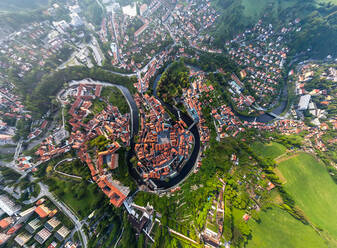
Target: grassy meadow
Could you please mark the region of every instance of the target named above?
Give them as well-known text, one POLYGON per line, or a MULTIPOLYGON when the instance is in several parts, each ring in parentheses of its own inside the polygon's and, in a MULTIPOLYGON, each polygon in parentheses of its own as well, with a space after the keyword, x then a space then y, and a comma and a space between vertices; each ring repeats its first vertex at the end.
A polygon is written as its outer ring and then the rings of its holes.
POLYGON ((272 142, 268 144, 264 144, 260 142, 255 142, 254 144, 253 142, 252 148, 257 154, 266 158, 269 158, 274 159, 283 154, 286 152, 286 147, 278 143, 272 142))
POLYGON ((278 169, 286 180, 284 187, 287 192, 294 198, 297 206, 304 211, 305 216, 309 219, 309 221, 317 227, 323 230, 323 234, 329 239, 330 237, 336 248, 337 244, 337 227, 336 223, 337 217, 337 186, 330 177, 325 167, 312 156, 304 153, 301 153, 296 156, 284 161, 279 164, 278 169))
MULTIPOLYGON (((260 213, 260 223, 250 219, 248 223, 252 231, 252 238, 248 243, 247 247, 251 248, 256 247, 271 247, 275 248, 292 247, 301 247, 305 248, 318 247, 337 247, 337 227, 336 223, 337 217, 337 207, 336 203, 337 195, 337 186, 333 181, 322 163, 317 160, 314 156, 306 153, 299 153, 282 159, 275 170, 276 174, 280 177, 284 188, 291 196, 295 201, 297 207, 302 210, 305 216, 312 226, 303 224, 285 211, 276 206, 269 210, 260 213)), ((274 158, 285 153, 285 149, 282 145, 275 143, 265 145, 261 143, 254 143, 252 146, 259 155, 266 157, 274 158)))
POLYGON ((310 226, 302 224, 302 223, 294 218, 289 214, 276 206, 271 209, 260 213, 260 218, 261 222, 259 223, 253 220, 249 220, 249 225, 252 230, 252 239, 248 243, 247 247, 250 248, 279 248, 292 247, 301 248, 318 247, 323 248, 328 247, 324 242, 324 241, 310 226))

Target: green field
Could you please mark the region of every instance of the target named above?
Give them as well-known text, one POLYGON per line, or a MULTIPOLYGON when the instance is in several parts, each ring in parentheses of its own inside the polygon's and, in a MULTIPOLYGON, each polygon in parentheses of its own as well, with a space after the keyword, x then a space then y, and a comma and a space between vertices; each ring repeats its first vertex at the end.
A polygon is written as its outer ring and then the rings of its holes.
POLYGON ((299 221, 294 218, 286 212, 276 207, 275 207, 270 210, 261 212, 260 215, 261 222, 260 224, 252 220, 249 221, 249 225, 252 230, 252 239, 248 243, 247 247, 250 248, 317 248, 321 248, 328 247, 315 231, 309 226, 303 224, 299 221))
POLYGON ((279 9, 285 9, 285 8, 293 6, 296 1, 291 0, 289 1, 285 0, 281 1, 273 0, 242 0, 242 4, 244 7, 244 14, 246 17, 250 17, 255 19, 257 21, 262 15, 268 6, 273 6, 273 11, 276 13, 275 11, 279 9))
POLYGON ((278 143, 272 142, 268 144, 264 144, 260 142, 255 142, 254 144, 253 142, 252 148, 254 151, 256 153, 261 156, 268 158, 274 159, 283 154, 286 152, 286 147, 278 143))
POLYGON ((337 185, 333 182, 325 167, 312 156, 308 154, 302 153, 298 155, 280 163, 278 168, 286 180, 284 187, 289 194, 294 198, 296 203, 304 212, 306 217, 316 226, 324 230, 324 233, 336 240, 335 247, 337 246, 337 227, 336 223, 337 217, 337 185))
POLYGON ((91 184, 87 182, 79 182, 64 180, 60 179, 56 177, 48 178, 50 188, 53 193, 75 211, 80 219, 82 219, 86 217, 100 205, 104 204, 103 200, 107 200, 107 198, 104 198, 103 194, 95 184, 91 184))

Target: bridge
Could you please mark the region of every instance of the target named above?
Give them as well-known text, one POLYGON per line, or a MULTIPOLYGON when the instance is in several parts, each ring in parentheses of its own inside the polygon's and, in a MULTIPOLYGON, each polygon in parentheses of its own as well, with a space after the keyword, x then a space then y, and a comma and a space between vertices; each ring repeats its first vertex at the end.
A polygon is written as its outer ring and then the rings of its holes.
POLYGON ((278 115, 272 112, 267 112, 267 109, 261 107, 257 105, 255 106, 256 105, 252 106, 255 110, 262 111, 263 111, 267 114, 275 118, 276 119, 282 120, 285 118, 283 117, 278 115))
POLYGON ((190 126, 189 128, 188 126, 188 131, 190 131, 194 126, 195 125, 199 124, 198 123, 198 121, 194 120, 194 121, 190 126))
POLYGON ((267 112, 265 113, 275 118, 276 119, 282 120, 285 118, 282 116, 280 116, 272 112, 267 112))

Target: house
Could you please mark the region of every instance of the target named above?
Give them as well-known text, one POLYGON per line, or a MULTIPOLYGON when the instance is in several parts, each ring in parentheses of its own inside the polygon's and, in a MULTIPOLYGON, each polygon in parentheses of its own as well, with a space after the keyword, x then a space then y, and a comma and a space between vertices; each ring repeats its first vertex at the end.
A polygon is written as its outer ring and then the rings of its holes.
POLYGON ((250 218, 251 217, 247 214, 244 214, 243 216, 243 220, 247 222, 250 218))
POLYGON ((77 248, 77 245, 73 243, 70 241, 68 241, 65 245, 64 247, 67 248, 77 248))
POLYGON ((44 226, 47 230, 51 232, 57 228, 60 224, 61 222, 55 217, 52 218, 46 222, 44 226))
POLYGON ((50 214, 51 210, 49 208, 42 204, 43 205, 38 206, 35 210, 35 212, 41 217, 39 218, 44 218, 48 216, 50 214))
POLYGON ((275 185, 273 183, 269 182, 268 181, 268 185, 267 190, 269 191, 273 189, 274 187, 275 189, 275 185))
POLYGON ((54 241, 47 247, 50 248, 56 248, 58 244, 54 241))
POLYGON ((34 206, 30 208, 23 211, 19 213, 20 219, 19 218, 18 223, 21 223, 26 221, 35 211, 36 207, 34 206))
POLYGON ((16 224, 8 230, 6 234, 11 235, 18 231, 22 226, 22 224, 17 224, 19 223, 16 224))
POLYGON ((51 233, 46 229, 44 228, 38 232, 34 237, 34 238, 39 244, 43 244, 51 235, 51 233))
POLYGON ((306 95, 301 96, 298 106, 298 110, 299 110, 303 111, 308 109, 309 104, 311 97, 312 96, 308 94, 306 95))
POLYGON ((31 234, 35 233, 37 229, 41 227, 42 225, 39 219, 37 218, 35 218, 35 219, 29 222, 25 229, 31 234))
POLYGON ((131 190, 127 187, 120 185, 117 181, 113 180, 112 180, 111 176, 108 176, 104 175, 99 179, 98 184, 98 185, 102 190, 110 199, 110 203, 117 207, 120 207, 126 198, 130 191, 131 190))
POLYGON ((10 217, 6 217, 8 218, 5 218, 1 220, 0 221, 0 228, 2 229, 6 229, 9 225, 13 224, 14 220, 14 219, 10 217))
POLYGON ((70 230, 64 226, 62 226, 55 234, 56 239, 60 240, 58 241, 62 241, 70 234, 70 230))
POLYGON ((0 233, 0 245, 1 245, 7 242, 7 240, 12 236, 2 233, 0 233))
POLYGON ((23 232, 21 233, 14 238, 16 239, 14 239, 17 244, 22 247, 23 246, 31 239, 32 235, 31 235, 26 232, 23 232))

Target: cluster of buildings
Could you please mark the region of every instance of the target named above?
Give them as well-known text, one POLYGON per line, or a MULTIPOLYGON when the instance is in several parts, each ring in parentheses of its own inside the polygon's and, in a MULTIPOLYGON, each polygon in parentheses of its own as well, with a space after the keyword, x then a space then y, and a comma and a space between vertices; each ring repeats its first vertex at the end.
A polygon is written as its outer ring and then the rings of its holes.
POLYGON ((263 123, 256 121, 250 122, 241 120, 233 113, 231 108, 224 104, 217 108, 213 108, 211 113, 213 118, 216 131, 219 139, 224 138, 230 136, 235 137, 241 132, 243 132, 247 129, 258 129, 262 131, 274 131, 276 130, 286 135, 295 134, 299 133, 307 128, 303 121, 293 120, 288 119, 280 120, 276 120, 271 123, 263 123))
MULTIPOLYGON (((50 201, 43 198, 39 199, 35 204, 29 206, 23 211, 22 207, 13 202, 7 195, 4 194, 0 196, 0 245, 5 244, 22 247, 28 245, 36 245, 40 246, 44 244, 51 244, 47 247, 56 247, 64 244, 64 245, 72 243, 68 238, 71 232, 72 227, 66 227, 62 222, 63 218, 62 214, 50 201)), ((74 248, 76 248, 77 244, 72 244, 74 248)))
MULTIPOLYGON (((229 82, 229 86, 228 90, 231 94, 231 98, 233 102, 234 102, 237 109, 242 110, 240 111, 247 109, 245 108, 249 108, 248 114, 249 113, 253 112, 251 108, 255 101, 254 97, 250 95, 245 95, 241 92, 244 90, 244 85, 237 76, 234 72, 231 76, 232 80, 232 81, 229 82)), ((240 72, 241 75, 246 75, 245 69, 240 72)))
MULTIPOLYGON (((9 144, 14 144, 12 139, 16 132, 16 125, 18 120, 23 119, 27 121, 27 123, 33 118, 25 108, 21 100, 14 92, 14 86, 10 82, 1 86, 0 87, 0 145, 9 144)), ((27 137, 23 137, 28 141, 33 139, 40 135, 46 128, 49 122, 43 118, 38 120, 32 121, 30 125, 30 132, 27 137)))
POLYGON ((187 1, 186 5, 178 3, 167 20, 170 30, 174 35, 175 39, 175 43, 186 39, 190 44, 193 47, 199 50, 205 51, 213 53, 220 53, 222 50, 215 50, 211 47, 211 43, 214 39, 208 34, 203 35, 203 32, 209 29, 214 23, 217 19, 219 15, 217 14, 215 9, 211 7, 211 1, 209 0, 198 1, 198 0, 187 1))
POLYGON ((158 19, 149 19, 139 18, 139 20, 142 20, 143 25, 131 35, 129 30, 133 25, 134 20, 128 18, 129 22, 129 26, 126 26, 124 31, 126 34, 125 38, 120 43, 121 54, 121 58, 123 62, 139 69, 143 67, 156 55, 167 47, 172 44, 169 33, 167 32, 165 28, 158 19))
POLYGON ((208 244, 211 247, 219 247, 221 243, 222 233, 223 235, 224 214, 225 202, 224 195, 224 191, 225 187, 223 184, 223 187, 217 193, 212 201, 212 205, 207 214, 207 217, 205 227, 203 231, 202 232, 202 236, 207 247, 208 244))
POLYGON ((251 106, 254 101, 256 105, 264 109, 268 109, 274 105, 276 96, 278 95, 282 78, 282 69, 286 59, 289 49, 286 45, 290 34, 301 29, 298 24, 300 20, 296 19, 293 23, 289 23, 284 27, 279 30, 275 30, 271 24, 265 25, 261 20, 252 28, 247 30, 243 33, 238 35, 230 41, 226 42, 226 48, 232 60, 245 69, 240 72, 241 79, 244 80, 244 85, 239 83, 234 78, 230 85, 229 90, 233 100, 240 110, 248 112, 252 110, 251 106), (246 102, 242 92, 247 89, 249 93, 246 97, 250 97, 252 101, 246 102))
POLYGON ((317 126, 321 124, 320 120, 328 118, 328 116, 333 116, 334 114, 329 114, 328 106, 336 103, 336 97, 334 96, 336 91, 336 87, 327 87, 326 83, 327 84, 333 85, 335 81, 335 76, 336 70, 328 64, 317 64, 308 62, 310 63, 299 64, 296 69, 296 73, 292 72, 293 79, 295 83, 295 87, 296 95, 299 96, 299 100, 297 108, 296 117, 303 118, 303 114, 307 111, 310 113, 313 118, 312 123, 317 126))
MULTIPOLYGON (((153 57, 172 43, 170 40, 170 36, 158 19, 152 19, 149 13, 153 11, 152 2, 149 7, 146 3, 138 7, 141 9, 138 15, 136 9, 136 4, 133 6, 127 6, 120 8, 119 4, 115 4, 107 3, 108 16, 104 18, 101 26, 100 35, 101 41, 104 43, 111 42, 111 49, 107 52, 112 58, 111 64, 129 71, 135 71, 145 66, 153 57), (110 42, 108 39, 109 35, 111 38, 110 42), (121 9, 123 14, 119 14, 121 9), (145 16, 146 11, 148 15, 145 16)), ((156 3, 161 1, 152 1, 156 3)))
POLYGON ((59 97, 63 103, 69 103, 70 99, 74 99, 68 112, 71 117, 68 122, 72 130, 68 139, 65 142, 55 143, 55 135, 44 140, 37 152, 40 156, 40 160, 46 161, 53 157, 64 153, 72 149, 76 150, 81 161, 85 163, 90 170, 92 178, 102 190, 109 198, 111 203, 119 208, 129 192, 129 188, 125 187, 111 177, 109 170, 115 170, 118 166, 118 161, 119 157, 117 151, 122 145, 129 146, 130 142, 130 114, 123 115, 119 112, 118 108, 107 103, 105 108, 100 112, 96 114, 92 114, 92 108, 95 99, 99 101, 106 101, 106 99, 101 98, 102 86, 98 84, 90 84, 83 81, 83 83, 70 88, 59 97), (97 155, 93 156, 89 153, 88 142, 100 137, 107 139, 109 144, 100 151, 95 151, 97 155))
POLYGON ((140 126, 139 139, 135 147, 135 152, 138 159, 137 167, 144 180, 152 179, 163 180, 167 178, 175 176, 179 168, 189 156, 190 151, 190 147, 193 142, 193 136, 187 129, 187 125, 181 120, 175 123, 172 123, 162 104, 154 97, 146 94, 141 96, 137 94, 135 100, 140 111, 140 126))
POLYGON ((65 33, 66 27, 58 23, 47 21, 40 22, 34 22, 28 24, 19 30, 7 36, 8 37, 0 42, 0 50, 1 56, 0 60, 2 69, 16 68, 17 77, 22 77, 36 66, 44 66, 47 60, 54 55, 58 55, 64 47, 69 46, 71 41, 69 38, 63 35, 65 33), (3 58, 7 58, 9 60, 3 60, 3 58))
POLYGON ((147 91, 149 87, 150 81, 152 79, 156 76, 158 70, 167 62, 173 59, 173 49, 171 46, 170 48, 162 51, 157 55, 142 69, 140 73, 138 73, 138 81, 134 86, 139 91, 137 92, 142 93, 147 91))
POLYGON ((238 134, 240 130, 243 131, 242 124, 240 120, 235 116, 230 107, 226 106, 227 105, 224 105, 220 106, 216 109, 212 109, 212 117, 214 118, 215 122, 215 126, 218 137, 223 138, 227 137, 230 135, 234 137, 238 134))
POLYGON ((206 85, 205 74, 202 72, 196 72, 191 69, 190 71, 190 75, 193 79, 193 81, 188 89, 183 89, 183 98, 185 107, 189 114, 193 119, 194 121, 198 123, 198 127, 200 135, 200 141, 203 143, 207 143, 210 139, 210 131, 206 124, 206 122, 202 112, 203 110, 203 103, 198 99, 204 94, 208 95, 212 94, 214 89, 212 85, 206 85))
MULTIPOLYGON (((289 74, 295 85, 295 92, 299 99, 296 110, 293 111, 293 116, 298 119, 304 119, 304 116, 309 117, 310 122, 315 126, 310 128, 306 126, 302 129, 309 131, 305 138, 308 149, 316 149, 324 152, 328 152, 334 149, 335 139, 327 138, 326 134, 333 132, 337 129, 337 123, 334 111, 331 107, 336 104, 336 96, 337 88, 335 87, 336 77, 336 69, 334 68, 334 64, 328 61, 322 62, 316 62, 306 61, 301 63, 297 66, 295 71, 291 71, 289 74)), ((332 134, 328 134, 329 138, 332 134)))
POLYGON ((47 127, 49 122, 47 120, 41 119, 40 120, 34 121, 31 126, 32 131, 28 134, 27 139, 28 141, 33 139, 40 135, 47 127))
POLYGON ((23 105, 19 97, 13 92, 14 86, 11 84, 5 84, 0 87, 0 145, 7 144, 13 144, 12 138, 15 134, 16 128, 16 121, 23 118, 27 119, 31 119, 31 115, 25 110, 23 105))
POLYGON ((160 226, 160 221, 161 215, 154 210, 153 206, 147 204, 147 206, 140 206, 136 204, 133 202, 125 201, 124 207, 125 206, 128 213, 128 219, 135 230, 137 238, 143 231, 151 241, 154 242, 154 235, 156 231, 156 226, 157 228, 159 224, 160 226))
POLYGON ((44 11, 40 21, 36 21, 21 25, 19 30, 14 30, 0 40, 0 69, 4 69, 4 74, 0 73, 0 78, 7 76, 9 68, 14 69, 14 74, 21 78, 34 68, 43 67, 48 61, 58 65, 62 68, 66 67, 62 62, 69 58, 73 51, 76 50, 76 55, 69 59, 69 65, 80 65, 88 60, 88 66, 92 66, 89 57, 91 51, 80 48, 84 35, 83 28, 85 23, 80 15, 81 9, 77 3, 77 1, 67 0, 64 5, 54 4, 44 11), (64 18, 66 14, 69 18, 64 18), (86 56, 82 55, 87 52, 86 56))

